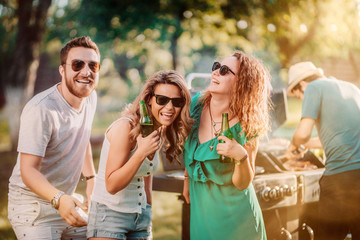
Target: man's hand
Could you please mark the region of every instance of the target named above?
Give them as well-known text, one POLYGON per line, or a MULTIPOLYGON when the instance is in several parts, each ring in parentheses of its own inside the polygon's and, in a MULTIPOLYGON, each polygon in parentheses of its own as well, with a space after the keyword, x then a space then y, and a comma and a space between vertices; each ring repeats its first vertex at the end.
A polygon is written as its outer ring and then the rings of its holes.
POLYGON ((299 151, 299 147, 297 147, 292 143, 290 143, 285 154, 286 158, 289 160, 295 160, 303 158, 305 153, 306 153, 308 149, 306 148, 302 149, 304 150, 299 151))
POLYGON ((65 194, 60 197, 59 204, 59 209, 58 209, 61 216, 68 224, 75 227, 79 227, 86 226, 87 222, 80 216, 75 207, 77 206, 84 210, 86 213, 88 208, 84 205, 78 200, 70 195, 65 194))

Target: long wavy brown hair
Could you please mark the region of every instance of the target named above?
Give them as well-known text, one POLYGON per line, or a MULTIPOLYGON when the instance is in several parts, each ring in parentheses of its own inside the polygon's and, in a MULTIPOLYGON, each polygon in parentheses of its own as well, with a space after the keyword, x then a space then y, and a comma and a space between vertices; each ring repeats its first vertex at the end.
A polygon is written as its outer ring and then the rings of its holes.
MULTIPOLYGON (((244 132, 247 138, 250 139, 261 135, 270 129, 269 118, 269 110, 271 107, 270 93, 271 89, 271 76, 268 70, 261 62, 261 61, 238 50, 235 50, 232 56, 238 60, 237 71, 237 80, 234 87, 232 88, 229 110, 231 116, 237 116, 242 127, 242 132, 244 132)), ((205 106, 209 106, 211 95, 207 90, 202 98, 204 102, 205 106)))
MULTIPOLYGON (((164 135, 164 150, 167 159, 171 162, 174 160, 180 163, 179 156, 182 155, 184 145, 191 128, 193 121, 190 116, 190 112, 189 107, 191 99, 185 80, 178 72, 171 70, 167 71, 160 71, 152 75, 146 82, 137 98, 133 102, 132 104, 129 104, 121 114, 121 116, 130 118, 135 122, 131 123, 132 129, 130 132, 130 137, 133 142, 135 142, 137 137, 140 133, 140 123, 139 125, 140 113, 139 104, 140 100, 144 100, 148 109, 151 109, 149 103, 154 94, 155 87, 159 84, 169 84, 177 86, 180 90, 181 97, 185 98, 186 102, 179 114, 172 124, 166 128, 166 131, 164 135)), ((153 118, 151 111, 149 111, 149 115, 153 118)))

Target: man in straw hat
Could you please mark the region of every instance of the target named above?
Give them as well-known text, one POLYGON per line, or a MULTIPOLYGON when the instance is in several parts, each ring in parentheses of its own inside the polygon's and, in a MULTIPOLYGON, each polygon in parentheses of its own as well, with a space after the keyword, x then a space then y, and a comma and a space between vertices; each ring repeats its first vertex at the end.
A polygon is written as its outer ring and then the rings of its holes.
POLYGON ((315 232, 316 239, 337 240, 344 239, 350 230, 353 239, 360 239, 360 89, 353 84, 332 78, 325 78, 322 69, 316 67, 310 62, 301 62, 289 67, 289 85, 287 91, 288 96, 295 96, 303 101, 301 121, 295 131, 287 152, 288 156, 295 158, 302 156, 303 152, 296 156, 293 152, 302 145, 308 148, 313 148, 315 140, 311 139, 312 128, 316 126, 319 138, 324 149, 326 157, 325 170, 320 182, 319 219, 320 223, 319 232, 315 232))

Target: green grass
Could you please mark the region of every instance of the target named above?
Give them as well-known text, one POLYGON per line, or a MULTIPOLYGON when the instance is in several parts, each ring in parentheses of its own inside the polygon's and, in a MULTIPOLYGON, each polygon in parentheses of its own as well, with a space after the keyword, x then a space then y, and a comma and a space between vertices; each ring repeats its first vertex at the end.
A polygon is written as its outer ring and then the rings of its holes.
POLYGON ((177 240, 181 239, 181 213, 182 202, 176 198, 180 194, 173 193, 161 192, 153 191, 153 201, 152 199, 153 205, 153 235, 154 239, 159 240, 177 240))
POLYGON ((0 118, 0 152, 2 151, 10 148, 10 141, 9 130, 8 122, 0 118))

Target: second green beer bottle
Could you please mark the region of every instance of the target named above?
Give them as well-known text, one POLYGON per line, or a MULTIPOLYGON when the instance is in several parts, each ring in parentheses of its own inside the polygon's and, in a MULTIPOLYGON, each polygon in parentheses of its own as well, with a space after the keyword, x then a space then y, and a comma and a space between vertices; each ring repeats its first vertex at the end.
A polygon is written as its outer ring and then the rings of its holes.
MULTIPOLYGON (((221 130, 219 134, 219 136, 225 136, 230 139, 234 138, 233 137, 231 133, 229 128, 228 113, 223 113, 222 116, 222 121, 221 130)), ((221 154, 219 159, 221 163, 232 163, 233 161, 233 159, 225 156, 221 154)), ((219 140, 220 143, 224 143, 224 141, 223 140, 219 140)))
POLYGON ((152 133, 154 131, 152 119, 150 117, 147 110, 146 105, 144 100, 141 100, 140 103, 140 128, 142 136, 145 137, 152 133))

